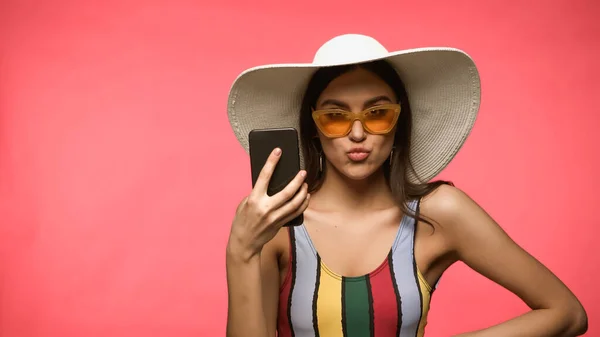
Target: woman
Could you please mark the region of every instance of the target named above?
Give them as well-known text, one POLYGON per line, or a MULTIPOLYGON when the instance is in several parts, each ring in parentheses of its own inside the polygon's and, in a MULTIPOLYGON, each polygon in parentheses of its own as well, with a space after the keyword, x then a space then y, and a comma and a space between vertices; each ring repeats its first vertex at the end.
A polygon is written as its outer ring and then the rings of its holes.
POLYGON ((374 39, 360 35, 341 35, 327 42, 318 50, 312 64, 266 66, 247 70, 237 79, 231 90, 228 111, 233 130, 244 147, 248 150, 247 133, 253 129, 272 127, 297 127, 300 131, 303 169, 282 192, 272 196, 266 195, 266 186, 281 153, 276 148, 265 165, 254 188, 238 207, 227 247, 227 271, 229 295, 227 336, 327 336, 423 336, 431 296, 443 272, 458 260, 519 296, 532 310, 521 316, 481 331, 466 333, 460 336, 577 336, 587 331, 587 317, 579 301, 559 279, 511 240, 491 218, 468 196, 450 183, 442 181, 430 182, 453 158, 472 128, 479 106, 479 77, 472 60, 462 51, 447 48, 410 50, 389 53, 374 39), (281 227, 303 212, 305 223, 295 227, 281 227))

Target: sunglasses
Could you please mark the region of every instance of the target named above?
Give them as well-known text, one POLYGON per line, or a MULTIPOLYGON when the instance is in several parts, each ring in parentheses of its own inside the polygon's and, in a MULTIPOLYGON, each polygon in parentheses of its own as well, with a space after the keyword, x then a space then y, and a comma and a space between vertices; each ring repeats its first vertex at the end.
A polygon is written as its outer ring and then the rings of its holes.
POLYGON ((331 138, 343 137, 349 134, 355 120, 359 120, 366 131, 372 134, 380 135, 389 133, 395 126, 400 114, 401 108, 400 104, 384 104, 368 108, 361 112, 352 112, 340 109, 326 109, 313 111, 312 116, 318 128, 326 137, 331 138))

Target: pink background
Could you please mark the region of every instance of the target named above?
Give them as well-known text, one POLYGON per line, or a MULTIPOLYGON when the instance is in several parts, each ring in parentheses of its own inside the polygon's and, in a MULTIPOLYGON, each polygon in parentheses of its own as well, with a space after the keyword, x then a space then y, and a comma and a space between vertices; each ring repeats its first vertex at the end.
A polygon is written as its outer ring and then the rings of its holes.
MULTIPOLYGON (((236 75, 247 67, 265 63, 310 61, 318 46, 338 33, 357 32, 374 36, 390 49, 446 45, 465 49, 477 62, 482 76, 482 103, 480 117, 465 147, 442 175, 470 194, 524 247, 548 266, 580 297, 590 316, 589 336, 599 336, 600 299, 596 289, 600 274, 597 250, 600 221, 597 192, 600 187, 599 112, 597 96, 600 91, 599 3, 594 1, 435 1, 370 1, 353 4, 347 1, 238 1, 126 1, 4 0, 0 2, 0 296, 0 337, 189 336, 223 336, 226 316, 224 249, 235 206, 251 188, 248 158, 229 129, 226 113, 227 92, 236 75)), ((428 336, 444 336, 494 324, 527 310, 517 297, 459 264, 447 271, 433 300, 428 336)))

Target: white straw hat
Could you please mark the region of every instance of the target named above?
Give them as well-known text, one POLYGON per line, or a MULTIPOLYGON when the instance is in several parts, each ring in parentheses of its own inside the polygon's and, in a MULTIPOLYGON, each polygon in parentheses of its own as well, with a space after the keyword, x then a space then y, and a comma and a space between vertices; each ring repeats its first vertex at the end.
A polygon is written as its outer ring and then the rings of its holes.
POLYGON ((267 65, 251 68, 241 73, 232 85, 228 101, 228 117, 234 133, 245 150, 249 151, 248 134, 252 129, 283 127, 294 127, 299 131, 299 116, 302 100, 309 80, 318 68, 367 62, 377 60, 386 60, 394 67, 405 85, 412 113, 412 132, 410 158, 418 178, 409 174, 409 179, 413 181, 429 181, 444 169, 462 146, 473 127, 480 105, 480 81, 478 72, 472 59, 463 51, 452 48, 420 48, 390 52, 376 40, 368 36, 356 34, 346 34, 332 38, 319 48, 312 63, 267 65))

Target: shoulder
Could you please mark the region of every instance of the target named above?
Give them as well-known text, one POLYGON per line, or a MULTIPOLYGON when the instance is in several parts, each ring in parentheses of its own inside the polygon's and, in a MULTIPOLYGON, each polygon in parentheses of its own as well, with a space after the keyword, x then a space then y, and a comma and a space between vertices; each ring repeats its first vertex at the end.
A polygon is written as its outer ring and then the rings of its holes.
POLYGON ((432 221, 436 229, 440 229, 440 234, 444 236, 449 245, 450 249, 462 255, 466 253, 478 252, 490 245, 502 246, 511 244, 511 240, 504 231, 488 213, 463 191, 453 186, 443 185, 422 199, 421 204, 421 212, 422 216, 432 221))
POLYGON ((458 188, 450 185, 442 185, 422 199, 420 205, 420 211, 422 215, 433 220, 437 224, 442 227, 452 226, 471 213, 481 210, 481 208, 464 192, 458 188))
POLYGON ((504 235, 503 231, 495 221, 487 214, 485 210, 470 197, 467 193, 456 187, 449 185, 442 185, 421 200, 420 211, 421 215, 432 223, 435 229, 439 231, 450 242, 455 249, 471 240, 488 236, 488 237, 504 235))

